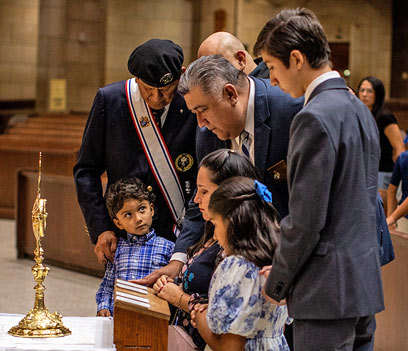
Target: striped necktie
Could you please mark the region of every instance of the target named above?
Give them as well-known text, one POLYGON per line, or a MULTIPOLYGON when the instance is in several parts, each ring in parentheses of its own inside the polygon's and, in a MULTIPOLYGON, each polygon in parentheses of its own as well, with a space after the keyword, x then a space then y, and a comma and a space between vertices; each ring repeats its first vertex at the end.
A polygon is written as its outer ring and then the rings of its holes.
POLYGON ((242 153, 249 158, 250 158, 249 152, 250 148, 250 136, 248 132, 244 130, 240 135, 242 148, 242 153))

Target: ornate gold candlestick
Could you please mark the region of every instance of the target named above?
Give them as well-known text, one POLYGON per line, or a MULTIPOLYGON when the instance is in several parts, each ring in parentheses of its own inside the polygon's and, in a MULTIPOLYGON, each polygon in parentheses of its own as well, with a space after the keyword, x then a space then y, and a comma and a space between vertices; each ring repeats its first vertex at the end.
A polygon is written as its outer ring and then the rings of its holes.
POLYGON ((11 328, 8 333, 14 336, 23 337, 34 337, 38 338, 49 337, 59 337, 72 334, 70 330, 63 326, 62 321, 62 316, 57 312, 51 314, 45 306, 44 301, 44 292, 45 288, 43 282, 49 271, 48 267, 42 264, 43 259, 43 251, 40 240, 44 237, 46 228, 46 219, 48 214, 46 210, 46 199, 41 198, 40 192, 41 178, 41 151, 39 154, 39 170, 37 196, 33 206, 32 215, 32 222, 34 235, 36 239, 36 248, 34 251, 34 259, 36 263, 32 268, 32 272, 37 283, 35 287, 35 301, 34 306, 20 322, 18 325, 11 328))

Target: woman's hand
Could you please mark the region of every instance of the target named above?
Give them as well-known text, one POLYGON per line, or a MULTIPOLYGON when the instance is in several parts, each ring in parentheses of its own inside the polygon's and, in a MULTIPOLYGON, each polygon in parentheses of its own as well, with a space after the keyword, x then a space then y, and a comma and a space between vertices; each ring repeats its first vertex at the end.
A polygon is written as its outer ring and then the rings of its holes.
POLYGON ((173 283, 174 281, 173 279, 166 275, 163 275, 159 277, 156 282, 153 286, 153 289, 157 292, 155 293, 159 293, 164 286, 165 285, 168 283, 173 283))
MULTIPOLYGON (((162 286, 157 293, 157 296, 164 299, 173 305, 177 307, 179 307, 179 302, 183 293, 186 295, 183 291, 181 287, 172 282, 167 282, 166 284, 162 285, 162 286)), ((155 285, 156 286, 157 282, 155 285)))

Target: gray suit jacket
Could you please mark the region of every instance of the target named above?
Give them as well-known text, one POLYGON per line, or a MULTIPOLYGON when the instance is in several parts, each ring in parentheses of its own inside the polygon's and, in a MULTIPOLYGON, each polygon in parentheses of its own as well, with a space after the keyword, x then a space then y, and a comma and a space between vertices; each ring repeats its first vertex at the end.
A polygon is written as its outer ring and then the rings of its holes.
POLYGON ((306 106, 297 115, 291 124, 288 158, 289 214, 281 223, 281 239, 275 254, 272 267, 266 286, 267 294, 277 301, 287 297, 289 315, 297 319, 338 319, 372 315, 384 308, 380 266, 376 232, 376 183, 380 150, 377 127, 371 113, 356 97, 349 93, 343 79, 337 78, 322 82, 313 92, 306 106))

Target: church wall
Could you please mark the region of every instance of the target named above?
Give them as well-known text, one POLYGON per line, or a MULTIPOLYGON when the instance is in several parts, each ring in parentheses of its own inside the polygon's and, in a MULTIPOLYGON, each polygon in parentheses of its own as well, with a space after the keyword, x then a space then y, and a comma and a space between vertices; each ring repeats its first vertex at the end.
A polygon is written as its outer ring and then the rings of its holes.
POLYGON ((39 0, 16 0, 10 1, 0 0, 0 100, 28 100, 35 99, 37 50, 38 36, 39 0))
POLYGON ((108 0, 107 19, 107 32, 105 66, 105 84, 129 78, 130 74, 127 69, 127 65, 128 57, 135 47, 152 38, 169 39, 182 46, 185 57, 185 63, 191 62, 192 5, 191 1, 185 0, 174 0, 170 1, 156 0, 108 0))
POLYGON ((374 75, 383 80, 388 92, 391 73, 392 27, 392 0, 374 0, 370 1, 360 0, 345 0, 331 1, 329 6, 327 0, 219 0, 202 1, 202 13, 200 41, 204 40, 207 36, 214 32, 214 11, 220 8, 226 9, 226 17, 225 30, 234 33, 246 46, 251 54, 258 34, 266 22, 284 8, 306 7, 312 10, 319 18, 330 42, 348 42, 350 46, 349 60, 351 75, 349 81, 350 86, 356 87, 361 78, 367 75, 374 75), (234 17, 234 12, 239 13, 234 17))
POLYGON ((55 79, 66 79, 66 111, 87 111, 90 107, 96 91, 104 82, 105 22, 106 18, 105 9, 105 0, 40 0, 40 6, 38 48, 36 110, 41 113, 49 112, 50 80, 55 79))
MULTIPOLYGON (((69 60, 64 67, 70 81, 77 86, 68 97, 69 104, 80 110, 87 111, 91 105, 97 86, 128 78, 127 63, 128 56, 136 46, 153 37, 171 39, 182 46, 185 54, 185 65, 195 59, 197 45, 216 29, 215 10, 225 10, 224 29, 236 34, 251 52, 257 36, 266 21, 275 15, 284 7, 306 6, 313 10, 320 18, 330 42, 348 42, 350 46, 349 61, 351 73, 349 82, 354 88, 363 76, 370 74, 377 76, 384 81, 388 93, 391 73, 392 17, 392 0, 341 0, 330 2, 330 6, 323 0, 203 0, 106 0, 99 3, 106 5, 106 17, 103 23, 98 19, 98 29, 84 17, 75 18, 68 13, 65 18, 70 20, 65 48, 69 60), (193 18, 199 18, 199 26, 193 26, 193 18), (92 79, 91 86, 84 81, 88 78, 92 79), (81 42, 85 33, 85 45, 81 42), (99 61, 98 65, 93 64, 95 59, 99 61), (106 33, 100 30, 103 26, 106 33)), ((40 0, 0 0, 0 101, 13 100, 36 99, 36 90, 45 88, 41 84, 36 86, 36 80, 45 73, 38 71, 38 49, 40 0)), ((91 9, 99 2, 90 0, 84 2, 70 1, 66 3, 67 8, 72 10, 81 3, 91 9)), ((79 10, 78 14, 96 12, 92 10, 79 10)), ((41 55, 53 55, 53 53, 41 53, 41 55)))

